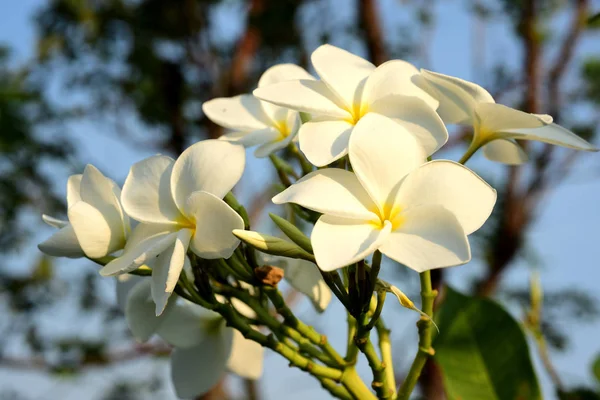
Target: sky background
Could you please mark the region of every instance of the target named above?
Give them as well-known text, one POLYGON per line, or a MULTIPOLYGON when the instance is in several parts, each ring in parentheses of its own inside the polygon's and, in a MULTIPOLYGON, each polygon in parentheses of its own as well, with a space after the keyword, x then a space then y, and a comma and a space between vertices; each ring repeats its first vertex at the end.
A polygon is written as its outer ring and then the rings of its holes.
MULTIPOLYGON (((597 296, 600 279, 599 212, 600 187, 598 155, 592 154, 581 157, 572 177, 546 197, 544 207, 538 210, 539 218, 526 237, 541 258, 542 282, 546 290, 575 286, 597 296)), ((417 65, 481 83, 486 81, 484 70, 502 57, 517 64, 520 59, 520 49, 512 40, 511 26, 503 20, 485 25, 485 37, 489 39, 483 58, 483 68, 473 68, 471 49, 473 22, 463 1, 436 2, 434 28, 432 34, 428 65, 417 65)), ((168 368, 165 362, 146 360, 124 363, 108 370, 92 368, 75 378, 59 379, 33 372, 0 370, 0 387, 17 389, 32 399, 96 399, 115 376, 143 376, 156 371, 167 374, 168 368)), ((96 165, 106 175, 122 184, 132 163, 157 153, 151 146, 133 146, 98 122, 85 121, 69 124, 67 133, 76 144, 78 160, 96 165)), ((564 327, 570 335, 571 345, 565 352, 551 354, 558 372, 569 385, 591 383, 590 363, 594 355, 600 353, 600 321, 564 327)), ((15 49, 15 64, 27 62, 34 55, 36 38, 32 19, 33 14, 44 2, 40 0, 0 0, 0 44, 6 43, 15 49)), ((327 398, 317 382, 297 369, 290 369, 282 357, 267 353, 264 378, 259 382, 264 399, 277 399, 284 395, 289 399, 327 398)), ((395 361, 404 369, 409 363, 416 345, 416 331, 413 327, 419 316, 388 301, 384 314, 387 324, 393 327, 392 339, 396 345, 395 361)), ((302 301, 297 308, 299 316, 327 334, 331 342, 345 347, 345 313, 340 305, 334 303, 322 316, 316 316, 306 301, 302 301)), ((241 199, 249 199, 253 186, 264 184, 269 161, 255 159, 248 153, 248 165, 240 187, 241 199)), ((221 34, 235 37, 243 28, 244 15, 237 6, 227 6, 215 14, 221 34)), ((59 335, 73 330, 68 301, 58 305, 57 312, 42 318, 46 327, 59 335)), ((470 264, 449 270, 449 283, 459 289, 465 289, 481 270, 481 265, 475 260, 470 264)), ((529 277, 529 267, 520 262, 504 275, 502 287, 525 287, 529 277)), ((380 1, 384 29, 398 19, 411 17, 402 13, 397 0, 380 1)), ((40 254, 33 243, 9 261, 17 271, 30 265, 40 254)), ((78 274, 97 267, 83 261, 60 260, 57 264, 62 274, 78 274)), ((62 194, 66 192, 67 169, 49 165, 49 172, 56 180, 56 192, 62 194)), ((469 165, 472 169, 494 175, 501 174, 500 170, 477 156, 469 165)), ((111 334, 98 327, 99 320, 76 325, 83 335, 111 334)), ((600 50, 600 41, 597 34, 594 39, 584 41, 578 50, 578 57, 600 50)), ((352 17, 350 8, 342 6, 346 0, 329 0, 338 6, 335 18, 342 20, 352 17)), ((553 398, 546 375, 535 356, 538 374, 547 399, 553 398)), ((26 222, 39 226, 38 240, 47 237, 52 231, 43 225, 37 215, 26 222)), ((410 274, 412 281, 395 282, 401 289, 416 288, 417 274, 410 274)), ((51 95, 59 101, 70 101, 67 94, 52 88, 51 95)), ((113 280, 106 279, 105 296, 113 297, 113 280)), ((127 120, 128 127, 143 134, 143 128, 133 120, 127 120)), ((166 387, 158 398, 174 398, 170 388, 166 387)), ((369 376, 370 372, 363 362, 360 369, 362 376, 369 376)), ((267 229, 264 217, 254 229, 267 229)), ((17 342, 11 351, 19 355, 22 349, 17 342)), ((556 20, 556 27, 564 26, 566 19, 556 20)), ((461 155, 459 151, 448 154, 455 160, 461 155)), ((515 316, 520 317, 519 310, 514 307, 515 316)), ((343 47, 348 44, 332 42, 343 47)), ((363 49, 351 48, 360 53, 363 49)), ((234 384, 234 392, 240 388, 234 384)))

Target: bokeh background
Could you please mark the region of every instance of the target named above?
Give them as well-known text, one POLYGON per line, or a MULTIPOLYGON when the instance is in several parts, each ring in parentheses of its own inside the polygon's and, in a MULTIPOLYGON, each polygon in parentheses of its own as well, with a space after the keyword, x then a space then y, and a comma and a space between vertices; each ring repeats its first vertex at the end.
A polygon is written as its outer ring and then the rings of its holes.
MULTIPOLYGON (((115 304, 114 280, 100 277, 91 261, 44 258, 35 245, 52 232, 42 223, 40 214, 65 215, 66 178, 91 163, 122 185, 131 164, 156 152, 175 156, 195 141, 221 135, 220 129, 205 118, 200 105, 208 99, 251 91, 265 68, 280 62, 295 62, 310 70, 310 53, 321 43, 332 43, 380 64, 391 58, 402 58, 422 67, 468 79, 485 86, 498 101, 531 112, 552 114, 556 120, 597 145, 600 116, 600 20, 600 0, 209 0, 0 0, 0 400, 82 399, 175 399, 168 375, 168 347, 157 340, 144 345, 134 343, 115 304)), ((472 240, 474 260, 467 265, 434 273, 436 285, 447 283, 466 293, 493 297, 507 307, 516 318, 524 322, 529 304, 529 277, 538 270, 545 293, 542 328, 550 350, 542 356, 530 335, 530 348, 545 398, 553 398, 598 399, 599 384, 591 367, 600 352, 600 233, 600 160, 598 156, 529 142, 530 164, 519 168, 496 165, 478 155, 468 164, 497 188, 500 198, 492 219, 472 240)), ((317 381, 292 368, 278 355, 267 353, 264 377, 256 384, 229 377, 202 399, 327 399, 317 381)), ((236 192, 249 210, 255 230, 272 230, 266 211, 278 210, 269 203, 277 177, 267 161, 250 156, 245 174, 236 192)), ((397 376, 404 376, 416 345, 416 314, 389 302, 383 312, 392 333, 397 376)), ((322 315, 316 315, 307 301, 285 289, 299 315, 328 335, 332 343, 345 347, 345 312, 335 303, 322 315)), ((438 368, 429 362, 418 396, 433 400, 444 399, 438 368)), ((417 300, 417 275, 389 264, 381 272, 417 300)), ((452 128, 450 141, 434 158, 459 159, 469 132, 452 128)), ((371 373, 364 364, 358 369, 366 378, 371 373)))

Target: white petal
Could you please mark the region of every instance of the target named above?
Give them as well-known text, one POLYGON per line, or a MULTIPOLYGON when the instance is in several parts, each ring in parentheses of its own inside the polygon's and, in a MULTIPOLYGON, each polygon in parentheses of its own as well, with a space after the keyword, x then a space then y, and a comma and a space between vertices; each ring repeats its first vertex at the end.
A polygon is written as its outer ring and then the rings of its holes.
POLYGON ((176 285, 184 266, 187 250, 189 246, 192 235, 192 230, 188 229, 182 229, 178 231, 175 242, 168 248, 160 253, 152 265, 152 297, 156 305, 156 316, 160 315, 163 311, 176 285))
POLYGON ((227 367, 229 371, 241 377, 254 380, 258 379, 262 375, 263 369, 264 350, 262 346, 255 342, 244 338, 242 334, 237 330, 233 330, 233 334, 232 349, 227 363, 227 367))
POLYGON ((258 85, 259 88, 281 82, 292 80, 298 80, 303 79, 310 80, 314 80, 314 77, 301 67, 294 64, 289 64, 279 64, 269 68, 264 72, 259 80, 258 85))
MULTIPOLYGON (((250 319, 256 319, 257 317, 256 312, 249 306, 240 300, 236 298, 230 298, 231 304, 235 310, 243 316, 250 319)), ((252 294, 254 294, 254 287, 241 281, 241 286, 247 290, 252 294)))
POLYGON ((314 115, 324 116, 328 116, 342 119, 351 118, 351 114, 345 109, 345 105, 338 100, 333 92, 323 82, 319 81, 302 79, 302 80, 287 81, 259 88, 253 91, 253 95, 265 101, 294 110, 310 113, 314 115))
POLYGON ((180 210, 185 211, 186 202, 192 193, 198 191, 205 191, 211 193, 220 198, 224 197, 234 186, 239 180, 244 170, 245 158, 245 152, 242 146, 219 140, 205 140, 191 146, 183 152, 174 164, 171 176, 171 189, 175 202, 180 210))
POLYGON ((538 128, 526 129, 515 129, 502 132, 508 137, 524 140, 534 140, 561 146, 578 150, 591 151, 598 151, 598 148, 580 137, 574 133, 559 125, 553 123, 538 128))
POLYGON ((482 87, 473 83, 454 77, 421 69, 421 76, 434 88, 435 92, 431 94, 441 103, 437 111, 446 124, 471 124, 476 103, 494 103, 493 97, 482 87))
POLYGON ((322 215, 315 225, 311 235, 311 242, 318 267, 324 271, 330 271, 341 268, 365 258, 378 249, 390 232, 392 226, 388 221, 382 229, 376 228, 374 224, 364 221, 351 220, 328 215, 322 215))
POLYGON ((380 65, 376 69, 368 78, 365 84, 362 96, 362 103, 363 111, 367 112, 371 104, 381 99, 391 95, 416 96, 425 102, 431 109, 435 110, 440 103, 413 82, 413 77, 418 76, 419 73, 416 67, 406 61, 398 60, 391 60, 380 65))
POLYGON ((156 332, 170 312, 172 311, 175 305, 175 301, 171 301, 162 316, 158 317, 155 314, 155 306, 151 296, 151 280, 146 278, 138 282, 130 291, 127 297, 125 308, 125 315, 128 326, 135 339, 141 342, 147 341, 156 332))
POLYGON ((183 217, 173 200, 170 188, 170 182, 171 172, 175 161, 168 156, 156 155, 141 161, 132 166, 124 184, 121 198, 123 207, 127 214, 138 221, 146 223, 177 224, 183 217))
POLYGON ((78 201, 69 208, 68 213, 69 220, 81 247, 88 257, 94 259, 103 257, 117 250, 122 249, 125 245, 125 236, 122 223, 115 224, 114 221, 110 221, 107 216, 91 205, 83 201, 78 201))
POLYGON ((315 171, 302 178, 272 199, 274 204, 294 203, 318 212, 342 217, 366 220, 377 218, 374 212, 377 207, 354 174, 346 170, 331 168, 315 171))
POLYGON ((42 217, 43 221, 48 225, 59 229, 64 227, 68 225, 70 223, 67 221, 58 219, 45 214, 43 214, 42 217))
POLYGON ((471 259, 469 243, 460 223, 454 215, 442 206, 434 205, 425 205, 407 209, 402 215, 404 220, 401 226, 390 234, 379 249, 383 254, 416 271, 421 272, 433 269, 464 264, 471 259))
POLYGON ((266 143, 262 145, 255 150, 254 155, 258 158, 262 158, 267 157, 271 154, 277 151, 285 148, 290 143, 294 136, 290 135, 282 140, 273 141, 269 143, 266 143))
POLYGON ((263 129, 246 132, 239 132, 239 131, 227 133, 221 136, 219 139, 228 141, 240 144, 246 147, 252 147, 256 145, 260 145, 276 140, 280 136, 280 132, 276 129, 272 127, 263 128, 263 129))
POLYGON ((319 312, 323 312, 331 301, 332 296, 331 291, 323 279, 316 265, 308 261, 302 260, 293 260, 287 265, 283 265, 284 275, 285 280, 295 289, 307 296, 310 300, 315 308, 319 312))
POLYGON ((77 175, 72 175, 68 178, 67 185, 67 207, 69 207, 76 202, 81 200, 80 192, 81 190, 81 186, 82 174, 75 174, 77 175))
POLYGON ((393 95, 378 100, 370 106, 370 112, 377 113, 392 118, 402 125, 412 134, 417 138, 421 146, 423 146, 428 155, 431 155, 444 145, 448 139, 448 132, 442 120, 436 112, 425 103, 421 98, 397 95, 393 95))
POLYGON ((393 206, 402 178, 425 162, 427 157, 422 146, 420 146, 415 137, 408 132, 405 127, 386 117, 371 113, 362 118, 358 123, 350 140, 350 162, 358 179, 382 212, 387 207, 393 206))
POLYGON ((194 219, 196 224, 195 232, 192 238, 191 249, 195 254, 203 258, 211 259, 220 258, 229 258, 233 253, 239 244, 239 240, 232 234, 232 230, 237 229, 243 229, 244 225, 243 219, 228 205, 224 201, 210 193, 204 192, 194 192, 189 199, 187 205, 191 215, 194 219))
POLYGON ((337 94, 339 99, 344 102, 347 108, 353 110, 355 104, 360 104, 362 88, 367 77, 375 70, 375 66, 370 62, 347 51, 328 44, 323 44, 312 53, 311 58, 312 63, 316 71, 322 80, 333 91, 337 94))
POLYGON ((72 226, 68 224, 56 232, 46 240, 38 245, 39 250, 48 255, 57 257, 80 258, 86 256, 80 246, 72 226))
POLYGON ((298 135, 299 137, 300 148, 310 162, 318 167, 327 165, 342 157, 347 154, 348 148, 348 142, 354 127, 353 125, 346 121, 342 120, 332 120, 328 121, 312 121, 304 123, 300 128, 298 135))
POLYGON ((224 329, 220 334, 210 335, 201 343, 193 348, 181 349, 175 348, 171 355, 171 378, 177 394, 178 398, 194 398, 207 392, 220 381, 226 371, 227 361, 231 352, 232 346, 233 329, 224 329))
POLYGON ((247 131, 262 129, 270 125, 270 119, 265 112, 260 100, 251 95, 241 95, 229 98, 217 98, 203 103, 202 108, 206 116, 215 123, 229 129, 247 131))
POLYGON ((178 227, 171 225, 145 224, 139 223, 133 231, 131 236, 126 244, 123 254, 109 263, 100 270, 100 274, 104 276, 110 276, 130 272, 136 269, 140 266, 152 260, 159 254, 172 245, 176 239, 177 235, 178 227))
POLYGON ((490 160, 500 162, 511 165, 516 165, 521 164, 527 161, 528 157, 524 150, 513 140, 508 139, 496 139, 483 146, 483 155, 490 160))
MULTIPOLYGON (((80 193, 82 201, 90 205, 101 213, 113 232, 117 234, 118 229, 122 231, 122 235, 125 235, 124 217, 120 202, 115 192, 115 182, 110 179, 105 177, 97 168, 90 164, 85 167, 81 182, 81 189, 80 193)), ((76 233, 78 228, 75 227, 76 233)))
MULTIPOLYGON (((146 278, 140 276, 125 274, 119 276, 115 278, 116 288, 116 302, 118 307, 121 311, 125 312, 126 305, 129 294, 133 288, 143 280, 150 281, 146 278)), ((154 310, 154 306, 152 302, 152 311, 154 310)), ((148 294, 148 298, 151 296, 148 294)))
POLYGON ((544 119, 537 115, 524 112, 500 104, 492 103, 481 103, 476 105, 475 109, 477 118, 475 122, 476 131, 484 131, 488 133, 498 132, 502 132, 507 130, 525 128, 534 128, 541 127, 545 125, 544 119))
POLYGON ((206 339, 208 333, 207 329, 214 329, 217 324, 225 325, 225 322, 219 314, 201 307, 192 303, 177 304, 164 318, 164 322, 157 330, 157 334, 171 345, 180 348, 187 348, 196 346, 206 339))
POLYGON ((470 234, 480 228, 490 215, 496 200, 496 191, 481 178, 467 167, 451 161, 443 160, 429 162, 409 174, 402 183, 396 203, 408 208, 418 205, 440 205, 452 212, 461 224, 466 235, 470 234))

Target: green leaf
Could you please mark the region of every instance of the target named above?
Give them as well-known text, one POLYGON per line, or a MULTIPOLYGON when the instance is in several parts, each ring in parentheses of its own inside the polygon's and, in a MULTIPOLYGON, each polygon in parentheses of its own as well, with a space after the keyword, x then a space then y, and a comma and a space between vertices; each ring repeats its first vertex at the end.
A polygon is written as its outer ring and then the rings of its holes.
POLYGON ((445 300, 437 317, 440 333, 434 341, 435 359, 442 369, 448 400, 471 399, 501 400, 541 399, 540 389, 530 357, 527 341, 521 328, 508 312, 496 303, 490 300, 466 296, 448 287, 445 300))
POLYGON ((600 384, 600 353, 596 358, 592 365, 592 371, 594 376, 600 384))

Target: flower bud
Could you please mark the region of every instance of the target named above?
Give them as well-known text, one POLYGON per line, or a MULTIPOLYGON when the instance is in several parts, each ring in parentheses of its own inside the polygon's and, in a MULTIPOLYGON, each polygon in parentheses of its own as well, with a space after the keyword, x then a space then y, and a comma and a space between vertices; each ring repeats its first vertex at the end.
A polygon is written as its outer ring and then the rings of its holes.
POLYGON ((313 262, 315 262, 314 256, 301 248, 297 245, 276 237, 252 231, 248 231, 236 229, 232 231, 234 235, 247 244, 264 253, 290 258, 303 259, 313 262))
POLYGON ((273 221, 281 230, 285 235, 304 250, 310 253, 314 252, 309 238, 299 229, 295 225, 288 221, 272 213, 268 213, 270 217, 273 221))

